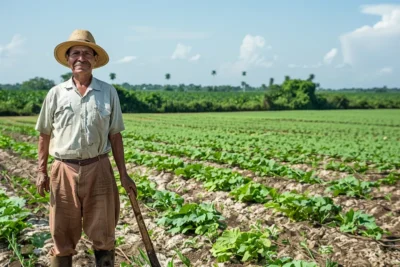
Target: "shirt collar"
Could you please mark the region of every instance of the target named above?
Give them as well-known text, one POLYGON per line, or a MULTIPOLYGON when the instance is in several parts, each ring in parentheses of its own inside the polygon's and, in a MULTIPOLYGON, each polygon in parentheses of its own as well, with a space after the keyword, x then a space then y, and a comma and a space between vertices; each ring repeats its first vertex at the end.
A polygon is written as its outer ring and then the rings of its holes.
MULTIPOLYGON (((89 86, 88 85, 88 89, 91 89, 99 91, 101 90, 101 87, 98 81, 95 77, 92 77, 92 80, 89 86)), ((65 82, 65 89, 72 89, 76 87, 71 77, 70 79, 65 82)))

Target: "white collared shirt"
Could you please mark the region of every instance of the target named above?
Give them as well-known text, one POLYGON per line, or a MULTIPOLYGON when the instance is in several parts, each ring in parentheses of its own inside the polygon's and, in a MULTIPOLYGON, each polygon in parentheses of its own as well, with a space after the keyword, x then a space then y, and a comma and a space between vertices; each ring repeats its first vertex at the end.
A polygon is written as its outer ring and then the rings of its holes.
POLYGON ((91 83, 87 89, 84 96, 81 95, 72 80, 72 78, 50 89, 43 103, 41 111, 39 115, 35 129, 40 132, 51 136, 49 154, 56 158, 69 159, 85 159, 94 157, 111 151, 111 145, 107 135, 119 133, 125 129, 122 117, 121 107, 116 89, 112 86, 93 77, 91 83))

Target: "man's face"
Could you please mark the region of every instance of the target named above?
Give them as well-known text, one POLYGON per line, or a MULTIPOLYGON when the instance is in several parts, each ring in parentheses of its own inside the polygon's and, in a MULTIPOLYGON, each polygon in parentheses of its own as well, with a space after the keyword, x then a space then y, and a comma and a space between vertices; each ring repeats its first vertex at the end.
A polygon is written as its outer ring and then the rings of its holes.
POLYGON ((94 54, 94 50, 89 47, 83 46, 74 46, 70 48, 69 53, 67 56, 68 64, 71 69, 73 73, 91 73, 97 61, 98 56, 94 54))

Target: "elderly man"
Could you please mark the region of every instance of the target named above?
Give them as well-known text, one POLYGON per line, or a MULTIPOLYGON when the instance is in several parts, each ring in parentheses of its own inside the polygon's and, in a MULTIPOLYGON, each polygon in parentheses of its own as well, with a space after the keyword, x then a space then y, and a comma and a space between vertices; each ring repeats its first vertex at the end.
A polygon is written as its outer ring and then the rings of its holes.
POLYGON ((50 252, 51 258, 51 266, 72 266, 72 255, 76 254, 75 248, 81 236, 82 227, 87 236, 93 243, 93 248, 96 260, 96 266, 114 266, 115 229, 119 216, 119 197, 115 179, 108 155, 111 150, 119 172, 121 184, 127 191, 132 189, 136 192, 135 182, 128 176, 125 164, 122 137, 120 133, 124 128, 118 95, 114 87, 93 77, 92 70, 107 64, 109 59, 105 50, 96 44, 91 32, 84 30, 75 30, 71 35, 69 40, 58 45, 54 51, 55 58, 61 64, 70 68, 73 75, 69 80, 54 87, 49 91, 44 101, 37 123, 36 128, 40 133, 38 149, 39 153, 39 162, 37 185, 38 193, 43 196, 45 191, 50 192, 50 229, 54 244, 50 252), (48 177, 47 164, 49 154, 55 158, 48 177))

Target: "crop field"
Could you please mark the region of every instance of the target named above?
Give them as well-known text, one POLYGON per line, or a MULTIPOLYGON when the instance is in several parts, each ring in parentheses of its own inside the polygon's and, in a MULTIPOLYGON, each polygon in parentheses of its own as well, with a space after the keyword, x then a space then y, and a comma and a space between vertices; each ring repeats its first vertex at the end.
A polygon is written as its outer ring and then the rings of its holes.
MULTIPOLYGON (((139 203, 150 235, 162 266, 282 266, 286 267, 383 266, 400 266, 400 110, 348 110, 344 111, 305 111, 157 114, 124 114, 126 129, 123 133, 128 172, 137 184, 139 203)), ((48 196, 43 198, 38 195, 35 188, 38 133, 34 129, 36 117, 0 117, 0 267, 21 261, 23 266, 49 266, 47 254, 52 245, 48 220, 48 196)), ((121 212, 116 234, 116 266, 147 266, 144 247, 128 197, 119 183, 116 166, 113 162, 120 192, 121 212)), ((94 266, 94 258, 90 240, 83 233, 73 260, 75 266, 94 266)))

